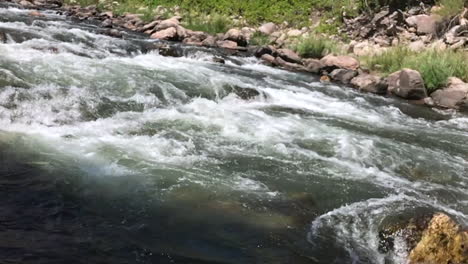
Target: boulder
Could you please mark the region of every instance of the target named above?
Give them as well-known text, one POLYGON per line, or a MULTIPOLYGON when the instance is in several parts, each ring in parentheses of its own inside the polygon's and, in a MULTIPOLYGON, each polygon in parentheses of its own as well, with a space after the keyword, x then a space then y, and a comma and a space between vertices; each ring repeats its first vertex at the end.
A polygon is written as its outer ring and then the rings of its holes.
POLYGON ((413 250, 409 253, 409 264, 417 264, 424 263, 428 264, 449 263, 457 264, 468 263, 468 231, 464 230, 452 219, 447 214, 439 213, 433 216, 427 228, 423 231, 422 238, 413 250))
POLYGON ((276 58, 269 54, 263 54, 261 57, 262 60, 268 64, 273 65, 275 65, 276 64, 275 59, 276 58))
POLYGON ((241 30, 233 28, 233 29, 228 30, 224 36, 223 35, 223 40, 228 41, 232 41, 237 43, 237 45, 242 46, 247 46, 247 39, 245 35, 243 34, 241 30))
POLYGON ((277 57, 276 56, 274 65, 275 64, 285 69, 292 71, 300 71, 304 72, 307 71, 305 67, 299 64, 295 63, 288 62, 284 60, 280 57, 277 57))
POLYGON ((155 25, 154 30, 157 31, 163 30, 169 28, 175 28, 180 25, 179 17, 175 16, 177 17, 174 17, 164 20, 160 22, 155 25))
POLYGON ((320 60, 316 59, 304 59, 303 61, 303 65, 305 65, 307 71, 313 73, 319 73, 320 71, 324 66, 322 62, 320 60))
POLYGON ((359 68, 360 64, 358 60, 350 56, 341 56, 327 55, 320 60, 324 67, 332 68, 333 69, 338 68, 352 70, 356 70, 359 68))
POLYGON ((203 46, 211 47, 216 45, 216 38, 212 36, 209 36, 203 40, 202 43, 203 46))
POLYGON ((344 84, 349 84, 353 78, 357 76, 357 71, 344 69, 334 69, 329 75, 332 80, 338 81, 344 84))
POLYGON ((448 81, 446 88, 437 90, 430 95, 436 105, 439 106, 449 108, 458 109, 468 98, 468 83, 465 83, 461 80, 452 76, 448 81))
POLYGON ((258 30, 260 32, 263 34, 268 35, 270 35, 277 30, 277 25, 271 22, 270 23, 266 23, 259 27, 258 30))
POLYGON ((259 47, 254 51, 254 55, 257 57, 261 57, 265 54, 267 54, 271 55, 276 51, 274 47, 272 46, 263 46, 259 47))
POLYGON ((434 15, 430 15, 432 16, 421 14, 423 15, 419 15, 411 16, 406 19, 406 23, 410 26, 415 27, 418 33, 421 34, 435 34, 436 32, 438 16, 434 15))
POLYGON ((160 23, 160 21, 156 20, 143 26, 141 29, 142 32, 146 32, 145 31, 154 29, 156 25, 160 23))
POLYGON ((410 100, 418 100, 423 99, 427 97, 427 92, 425 88, 424 82, 420 73, 417 71, 409 69, 403 69, 398 76, 395 81, 390 85, 396 85, 390 90, 393 94, 402 98, 410 100))
POLYGON ((218 47, 228 49, 237 49, 238 45, 236 42, 228 40, 224 40, 222 41, 217 41, 216 44, 218 47))
POLYGON ((401 71, 398 71, 391 74, 386 78, 386 82, 388 85, 388 93, 393 93, 393 91, 397 86, 399 83, 399 79, 401 71))
POLYGON ((381 94, 386 94, 387 92, 388 85, 384 79, 378 76, 373 75, 369 74, 361 74, 351 80, 351 84, 355 87, 359 89, 359 91, 370 92, 370 93, 381 94))
POLYGON ((302 64, 301 59, 298 54, 293 51, 289 49, 278 49, 277 52, 278 56, 280 57, 287 62, 293 63, 302 64))
POLYGON ((154 39, 169 40, 173 40, 177 39, 177 29, 174 27, 171 27, 158 31, 150 36, 150 38, 154 39))

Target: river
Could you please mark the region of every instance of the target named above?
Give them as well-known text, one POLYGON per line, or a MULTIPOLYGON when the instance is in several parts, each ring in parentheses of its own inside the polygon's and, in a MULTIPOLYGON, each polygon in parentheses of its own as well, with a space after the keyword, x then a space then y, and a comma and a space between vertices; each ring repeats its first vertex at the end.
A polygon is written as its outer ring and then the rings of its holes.
POLYGON ((462 114, 434 110, 393 98, 360 93, 350 88, 320 83, 317 76, 286 71, 261 65, 255 58, 225 57, 226 64, 212 62, 214 50, 186 48, 186 56, 178 58, 161 56, 148 48, 156 42, 127 31, 122 40, 97 33, 103 30, 93 23, 76 21, 52 11, 42 11, 43 17, 31 16, 29 12, 0 3, 0 32, 6 33, 6 40, 0 44, 0 257, 3 263, 393 263, 406 263, 405 243, 397 240, 395 252, 386 254, 379 249, 379 230, 389 223, 433 212, 445 212, 464 225, 468 225, 468 117, 462 114), (257 92, 257 96, 241 99, 238 91, 257 92))

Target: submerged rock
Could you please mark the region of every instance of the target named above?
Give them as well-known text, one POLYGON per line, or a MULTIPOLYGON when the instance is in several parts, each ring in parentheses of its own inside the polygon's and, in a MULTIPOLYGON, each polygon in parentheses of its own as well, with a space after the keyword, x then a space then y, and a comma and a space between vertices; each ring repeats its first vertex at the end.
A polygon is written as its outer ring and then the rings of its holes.
POLYGON ((411 252, 409 256, 409 264, 435 264, 444 263, 461 264, 468 263, 468 231, 464 230, 452 219, 444 213, 439 213, 434 215, 428 226, 424 231, 421 239, 414 249, 411 252))
POLYGON ((10 71, 5 69, 0 69, 0 88, 10 86, 24 88, 29 88, 30 86, 31 85, 16 76, 10 71))

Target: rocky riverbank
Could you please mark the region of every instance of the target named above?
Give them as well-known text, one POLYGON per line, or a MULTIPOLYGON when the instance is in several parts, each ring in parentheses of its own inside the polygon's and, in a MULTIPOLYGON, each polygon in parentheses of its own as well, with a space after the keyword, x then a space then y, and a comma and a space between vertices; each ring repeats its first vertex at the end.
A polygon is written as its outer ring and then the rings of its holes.
MULTIPOLYGON (((81 20, 92 20, 98 22, 105 29, 104 33, 114 37, 123 37, 122 30, 128 30, 148 35, 150 38, 212 48, 220 48, 230 55, 253 54, 265 64, 293 71, 307 72, 320 75, 323 82, 333 81, 348 85, 361 91, 384 95, 392 95, 419 104, 423 104, 433 107, 455 109, 468 112, 468 84, 458 78, 449 78, 445 87, 434 92, 428 90, 420 73, 412 69, 402 69, 383 78, 378 72, 372 72, 359 61, 360 56, 371 56, 382 53, 393 46, 404 45, 415 52, 427 49, 466 49, 468 42, 468 13, 466 9, 449 21, 443 20, 434 13, 439 8, 420 5, 407 10, 391 10, 388 6, 374 14, 363 14, 355 18, 345 19, 342 32, 354 40, 341 46, 345 55, 328 54, 322 58, 303 58, 289 48, 290 44, 310 35, 310 28, 295 29, 288 27, 287 23, 282 25, 267 23, 255 28, 251 27, 233 28, 224 33, 213 35, 204 32, 185 29, 182 24, 183 16, 177 15, 163 20, 160 15, 146 24, 138 14, 117 15, 110 11, 99 10, 96 6, 81 7, 76 5, 65 5, 59 0, 36 0, 31 2, 26 0, 13 0, 23 7, 59 8, 63 13, 81 20), (267 36, 271 45, 261 46, 250 45, 252 37, 257 33, 267 36)), ((161 55, 180 56, 178 52, 166 45, 160 45, 161 55)), ((37 12, 30 12, 34 17, 41 14, 37 12)))

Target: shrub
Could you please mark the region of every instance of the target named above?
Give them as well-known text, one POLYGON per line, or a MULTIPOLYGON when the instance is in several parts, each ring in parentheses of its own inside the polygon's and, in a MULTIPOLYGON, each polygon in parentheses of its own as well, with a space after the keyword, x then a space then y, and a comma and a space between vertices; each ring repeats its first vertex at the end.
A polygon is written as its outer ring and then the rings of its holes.
POLYGON ((301 39, 299 41, 296 45, 292 47, 298 54, 305 58, 320 58, 332 52, 337 52, 338 48, 336 44, 330 40, 322 37, 313 36, 309 36, 301 39))
POLYGON ((185 16, 184 26, 189 29, 197 31, 201 31, 206 32, 211 34, 224 33, 228 30, 231 25, 230 20, 226 17, 219 14, 212 14, 208 16, 204 15, 192 15, 185 16))
POLYGON ((438 14, 444 17, 451 17, 455 15, 459 14, 465 5, 465 0, 438 0, 437 3, 441 8, 441 9, 437 11, 438 14))
POLYGON ((249 42, 249 44, 253 45, 262 46, 267 45, 271 43, 270 37, 258 31, 256 31, 252 36, 249 42))
POLYGON ((417 53, 402 47, 395 47, 381 54, 363 58, 366 65, 371 69, 387 74, 397 71, 403 68, 410 68, 419 71, 424 79, 427 90, 431 93, 437 89, 444 87, 448 78, 454 76, 468 82, 468 56, 465 52, 459 51, 447 50, 441 51, 432 49, 417 53))

